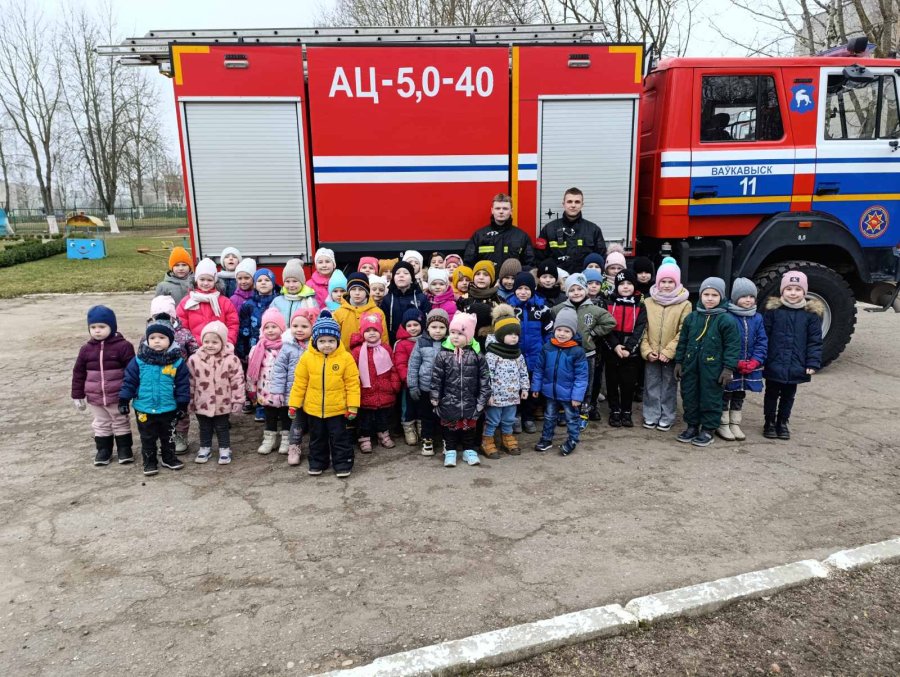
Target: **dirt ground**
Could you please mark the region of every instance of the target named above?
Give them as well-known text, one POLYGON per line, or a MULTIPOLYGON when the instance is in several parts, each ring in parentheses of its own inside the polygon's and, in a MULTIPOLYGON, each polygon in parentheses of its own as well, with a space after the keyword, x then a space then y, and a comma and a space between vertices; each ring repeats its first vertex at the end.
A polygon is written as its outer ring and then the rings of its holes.
POLYGON ((109 296, 65 296, 0 301, 0 364, 8 392, 0 414, 0 510, 5 518, 0 525, 0 673, 12 675, 156 675, 308 674, 443 640, 627 599, 639 595, 810 557, 823 557, 835 550, 900 534, 900 421, 896 415, 900 383, 900 317, 861 313, 855 338, 840 360, 799 391, 790 443, 762 439, 760 397, 751 397, 744 414, 750 437, 744 444, 718 442, 704 450, 675 443, 672 433, 591 426, 573 456, 528 451, 520 457, 449 469, 403 445, 358 458, 349 482, 287 467, 283 457, 256 455, 262 427, 246 416, 235 422, 235 461, 231 466, 197 465, 145 479, 138 465, 94 468, 89 416, 75 412, 69 400, 70 371, 79 346, 86 339, 85 310, 101 300, 117 309, 120 329, 131 340, 140 336, 151 296, 130 294, 109 296))
POLYGON ((882 566, 866 572, 842 575, 782 593, 768 600, 755 600, 739 604, 712 616, 695 619, 678 619, 630 634, 569 647, 510 666, 473 673, 479 677, 602 677, 657 675, 896 675, 900 664, 900 566, 882 566))

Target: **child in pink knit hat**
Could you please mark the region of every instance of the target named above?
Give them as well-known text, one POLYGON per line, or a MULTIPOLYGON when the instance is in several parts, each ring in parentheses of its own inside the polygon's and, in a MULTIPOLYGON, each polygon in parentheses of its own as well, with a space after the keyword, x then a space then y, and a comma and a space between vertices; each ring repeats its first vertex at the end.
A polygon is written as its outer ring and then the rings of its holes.
POLYGON ((291 424, 287 404, 282 394, 276 392, 273 386, 274 368, 279 353, 282 347, 282 336, 286 329, 284 315, 277 309, 271 306, 262 314, 260 337, 249 353, 246 376, 246 386, 250 401, 263 407, 265 424, 263 441, 257 451, 261 454, 269 454, 277 448, 280 454, 287 454, 289 445, 288 434, 291 424), (279 444, 278 425, 280 421, 283 434, 279 444))
POLYGON ((487 363, 474 339, 477 319, 474 314, 457 312, 449 326, 450 336, 443 342, 443 350, 436 356, 432 374, 430 401, 441 423, 446 450, 444 462, 445 467, 455 467, 457 459, 457 451, 462 447, 462 459, 469 465, 479 465, 477 450, 477 420, 485 409, 491 394, 489 372, 487 363))
POLYGON ((384 330, 384 318, 379 310, 364 312, 360 317, 360 331, 352 336, 350 341, 351 353, 360 373, 361 397, 358 425, 360 452, 371 453, 374 436, 384 448, 393 448, 395 445, 389 433, 390 413, 395 404, 402 385, 399 375, 394 365, 392 352, 382 341, 384 330))

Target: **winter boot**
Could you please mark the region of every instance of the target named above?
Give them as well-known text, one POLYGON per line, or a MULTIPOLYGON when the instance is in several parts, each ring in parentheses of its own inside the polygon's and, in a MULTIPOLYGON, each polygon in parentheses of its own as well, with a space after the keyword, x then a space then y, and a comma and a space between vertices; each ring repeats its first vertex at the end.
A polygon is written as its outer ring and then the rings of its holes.
POLYGON ((143 473, 146 476, 150 476, 158 474, 157 453, 155 449, 149 452, 142 449, 143 473))
POLYGON ((731 410, 730 415, 730 429, 732 434, 736 440, 741 441, 745 440, 746 436, 740 427, 742 420, 742 411, 731 410))
POLYGON ((173 434, 174 448, 174 453, 178 455, 185 454, 188 450, 188 444, 185 436, 177 432, 173 434))
POLYGON ((513 434, 521 434, 523 430, 522 421, 521 416, 516 415, 513 428, 513 434))
POLYGON ((278 433, 274 431, 265 430, 262 442, 258 448, 257 452, 264 455, 268 454, 275 450, 279 443, 278 437, 278 433))
POLYGON ((621 416, 621 412, 616 410, 612 410, 609 415, 608 422, 609 427, 622 427, 621 416))
POLYGON ((698 435, 699 431, 697 426, 688 424, 687 428, 680 434, 676 437, 677 441, 684 443, 691 443, 694 438, 698 435))
POLYGON ((732 432, 730 425, 730 418, 731 412, 727 410, 723 410, 721 415, 720 426, 717 428, 716 433, 719 437, 727 441, 735 441, 736 438, 732 432))
POLYGON ((288 447, 287 457, 288 455, 287 461, 288 465, 295 466, 300 464, 301 456, 301 444, 290 444, 288 447))
POLYGON ((96 453, 94 461, 94 466, 104 466, 109 464, 112 456, 113 451, 114 437, 112 436, 108 436, 106 437, 95 437, 96 453))
POLYGON ((422 421, 420 420, 416 420, 415 422, 414 420, 416 433, 418 438, 421 439, 422 435, 422 421))
POLYGON ((415 446, 418 441, 418 437, 416 429, 415 421, 410 421, 408 422, 402 422, 401 424, 403 431, 405 443, 409 446, 415 446))
POLYGON ((791 440, 790 431, 788 425, 789 422, 788 419, 776 419, 775 426, 775 432, 778 440, 791 440))
POLYGON ((284 431, 281 435, 280 444, 278 449, 278 453, 283 455, 289 453, 289 449, 290 445, 288 432, 284 431))
POLYGON ((706 430, 700 429, 697 435, 691 440, 691 444, 695 446, 701 447, 705 447, 710 445, 714 441, 714 437, 711 432, 706 430))
POLYGON ((379 444, 383 447, 389 449, 393 448, 396 446, 391 436, 389 431, 385 431, 377 433, 378 437, 379 444))
POLYGON ((424 456, 433 456, 435 453, 432 439, 424 438, 426 439, 422 439, 422 447, 421 454, 424 456))
POLYGON ((133 440, 131 433, 115 436, 118 464, 126 464, 133 463, 134 459, 133 450, 133 440))
POLYGON ((500 457, 500 455, 493 436, 484 435, 482 438, 482 451, 485 457, 489 459, 496 459, 500 457))
POLYGON ((503 445, 509 455, 520 455, 521 453, 516 436, 513 434, 503 434, 502 439, 503 445))
POLYGON ((372 445, 372 441, 370 437, 359 437, 358 441, 361 453, 371 453, 373 448, 372 445))
POLYGON ((623 411, 620 416, 621 426, 628 428, 633 428, 634 426, 632 418, 632 411, 623 411))
POLYGON ((175 452, 173 443, 169 442, 170 443, 161 443, 161 448, 160 452, 161 460, 160 464, 164 467, 173 470, 179 470, 183 468, 184 464, 178 457, 175 452))
POLYGON ((778 435, 777 435, 774 418, 766 417, 764 425, 763 434, 764 437, 770 439, 776 439, 778 435))

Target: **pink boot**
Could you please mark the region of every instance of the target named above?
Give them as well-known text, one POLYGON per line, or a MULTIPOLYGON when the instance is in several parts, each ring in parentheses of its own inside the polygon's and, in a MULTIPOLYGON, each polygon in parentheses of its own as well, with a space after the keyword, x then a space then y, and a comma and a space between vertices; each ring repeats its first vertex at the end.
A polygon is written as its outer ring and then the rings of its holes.
POLYGON ((295 466, 300 464, 301 456, 301 446, 298 444, 290 444, 288 448, 287 459, 288 465, 295 466))
POLYGON ((358 439, 359 446, 362 453, 372 453, 372 443, 371 438, 367 437, 362 437, 358 439))
POLYGON ((394 448, 395 444, 390 435, 388 431, 378 432, 378 439, 380 444, 385 448, 394 448))

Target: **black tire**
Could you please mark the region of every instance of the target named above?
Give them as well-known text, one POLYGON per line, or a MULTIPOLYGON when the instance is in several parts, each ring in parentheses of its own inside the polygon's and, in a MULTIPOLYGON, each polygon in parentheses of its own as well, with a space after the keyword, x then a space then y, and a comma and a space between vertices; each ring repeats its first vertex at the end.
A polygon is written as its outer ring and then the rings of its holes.
POLYGON ((810 292, 820 296, 827 305, 831 314, 831 324, 824 338, 823 349, 823 367, 829 364, 841 354, 849 342, 855 329, 857 314, 856 303, 852 290, 843 277, 826 266, 813 262, 797 260, 783 262, 764 267, 755 274, 754 281, 759 291, 759 308, 764 310, 766 299, 770 296, 780 296, 780 281, 783 274, 789 270, 800 270, 808 276, 810 292))

